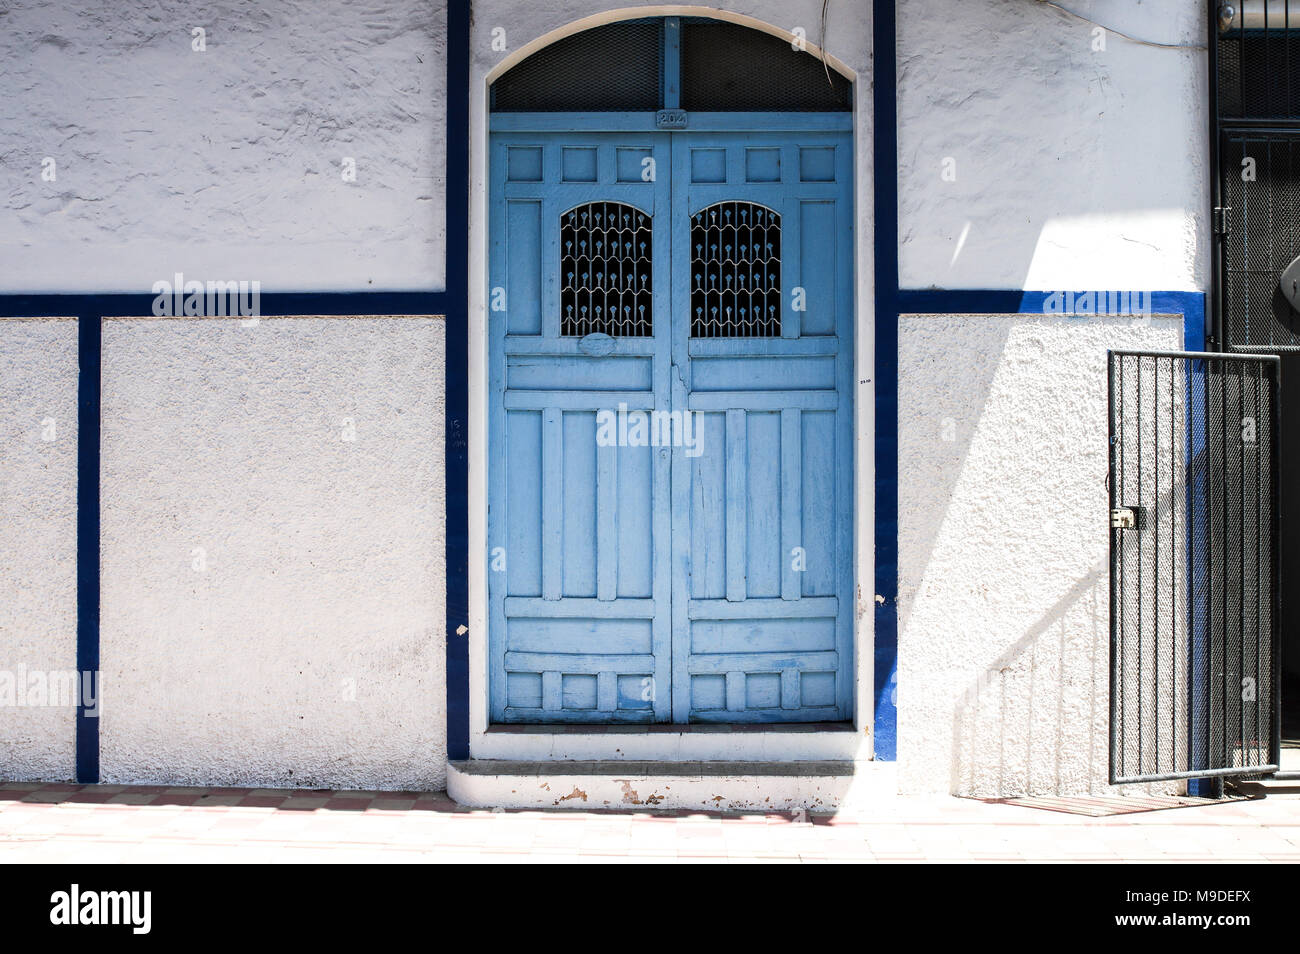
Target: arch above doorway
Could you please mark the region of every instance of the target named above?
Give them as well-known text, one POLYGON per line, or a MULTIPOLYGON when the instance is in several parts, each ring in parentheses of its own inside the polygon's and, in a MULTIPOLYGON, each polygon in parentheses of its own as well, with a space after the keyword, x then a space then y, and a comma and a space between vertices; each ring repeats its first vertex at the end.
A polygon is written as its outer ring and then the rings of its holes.
POLYGON ((802 35, 785 39, 750 25, 712 17, 639 17, 602 23, 561 37, 517 60, 492 82, 490 102, 493 112, 592 112, 679 109, 698 111, 845 112, 852 110, 852 82, 838 65, 811 49, 802 35))

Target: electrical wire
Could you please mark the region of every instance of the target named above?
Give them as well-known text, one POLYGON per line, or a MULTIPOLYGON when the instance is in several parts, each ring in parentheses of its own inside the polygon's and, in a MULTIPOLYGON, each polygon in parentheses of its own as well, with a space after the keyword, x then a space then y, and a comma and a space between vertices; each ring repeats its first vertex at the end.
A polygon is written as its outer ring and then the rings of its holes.
POLYGON ((1185 44, 1163 43, 1139 38, 1103 25, 1061 5, 1053 0, 1036 0, 1041 4, 1051 7, 1067 15, 1105 30, 1131 42, 1141 45, 1164 49, 1193 50, 1203 50, 1207 48, 1206 44, 1185 44))
POLYGON ((826 48, 826 36, 827 16, 829 0, 823 0, 821 19, 821 37, 820 39, 821 57, 829 85, 833 87, 834 84, 830 73, 826 48))

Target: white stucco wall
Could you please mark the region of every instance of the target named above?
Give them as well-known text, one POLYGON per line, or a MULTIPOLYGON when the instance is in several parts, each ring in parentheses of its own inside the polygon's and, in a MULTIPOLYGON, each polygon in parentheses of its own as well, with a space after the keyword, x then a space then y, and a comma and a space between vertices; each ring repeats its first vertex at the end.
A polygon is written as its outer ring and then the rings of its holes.
POLYGON ((339 0, 282 0, 271 5, 222 0, 197 6, 182 0, 134 3, 93 0, 11 0, 0 6, 0 55, 6 78, 0 104, 1 180, 6 198, 0 205, 0 292, 146 291, 178 271, 195 280, 260 280, 263 291, 309 290, 438 289, 445 287, 445 0, 401 0, 371 6, 339 0), (356 180, 342 181, 343 157, 356 159, 356 180), (205 51, 192 50, 194 28, 205 30, 205 51), (42 179, 44 159, 54 159, 55 181, 42 179))
POLYGON ((0 682, 0 751, 0 780, 69 780, 75 776, 74 707, 47 694, 38 697, 35 691, 76 670, 76 551, 78 323, 75 319, 0 319, 0 568, 0 682))
POLYGON ((1106 790, 1108 747, 1108 664, 1109 624, 1106 353, 1108 348, 1180 349, 1183 339, 1182 317, 1120 318, 908 315, 899 322, 899 769, 901 790, 979 795, 1074 794, 1106 790))
POLYGON ((249 328, 236 319, 107 319, 103 335, 102 548, 103 781, 429 790, 445 782, 443 320, 438 318, 305 318, 264 319, 249 328))
POLYGON ((902 287, 1203 290, 1208 283, 1208 104, 1205 1, 1135 3, 1130 0, 1060 0, 1077 18, 1036 0, 898 0, 898 74, 900 273, 902 287), (1138 39, 1187 47, 1167 50, 1125 39, 1116 30, 1138 39), (955 182, 944 179, 945 159, 954 163, 955 182))

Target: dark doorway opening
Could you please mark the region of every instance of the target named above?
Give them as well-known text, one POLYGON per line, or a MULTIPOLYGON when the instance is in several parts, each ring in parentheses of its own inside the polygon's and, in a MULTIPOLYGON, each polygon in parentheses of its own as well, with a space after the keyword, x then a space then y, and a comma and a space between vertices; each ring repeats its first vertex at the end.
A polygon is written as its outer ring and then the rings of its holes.
POLYGON ((1210 4, 1211 107, 1211 142, 1216 170, 1213 202, 1214 260, 1214 350, 1244 354, 1275 354, 1281 358, 1277 427, 1278 477, 1278 528, 1277 609, 1280 769, 1300 776, 1300 602, 1289 593, 1286 582, 1300 566, 1300 464, 1300 310, 1290 301, 1296 297, 1288 268, 1300 255, 1300 0, 1263 3, 1210 4))

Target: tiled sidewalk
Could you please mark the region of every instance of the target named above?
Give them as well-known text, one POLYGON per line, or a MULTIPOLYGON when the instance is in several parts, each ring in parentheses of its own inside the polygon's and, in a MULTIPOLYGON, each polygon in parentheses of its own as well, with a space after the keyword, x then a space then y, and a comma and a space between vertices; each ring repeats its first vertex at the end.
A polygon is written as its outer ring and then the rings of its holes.
POLYGON ((1300 797, 1293 795, 1100 818, 946 797, 893 799, 869 814, 801 817, 788 814, 725 815, 700 813, 498 812, 462 809, 441 793, 337 792, 24 784, 0 784, 0 862, 314 862, 519 861, 1024 861, 1179 862, 1300 861, 1300 797))

